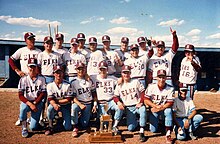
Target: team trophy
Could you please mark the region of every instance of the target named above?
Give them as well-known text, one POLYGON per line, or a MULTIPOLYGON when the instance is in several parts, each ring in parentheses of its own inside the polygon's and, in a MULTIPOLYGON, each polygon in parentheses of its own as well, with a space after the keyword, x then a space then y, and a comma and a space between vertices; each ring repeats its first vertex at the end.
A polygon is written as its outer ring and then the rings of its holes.
POLYGON ((108 105, 106 104, 104 105, 105 113, 106 114, 101 115, 100 120, 100 130, 98 131, 97 132, 96 128, 92 130, 94 130, 94 132, 91 132, 89 136, 89 141, 92 143, 100 143, 98 142, 107 143, 118 143, 123 142, 121 138, 121 135, 115 134, 112 132, 112 125, 113 119, 112 121, 111 115, 107 114, 108 109, 108 105))

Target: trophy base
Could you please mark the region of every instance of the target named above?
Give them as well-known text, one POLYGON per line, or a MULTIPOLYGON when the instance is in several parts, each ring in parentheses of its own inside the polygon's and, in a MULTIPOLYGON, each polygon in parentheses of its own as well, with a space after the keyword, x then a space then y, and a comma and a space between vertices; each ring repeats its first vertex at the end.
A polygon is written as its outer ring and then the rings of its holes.
POLYGON ((95 136, 95 134, 93 131, 91 134, 90 132, 89 138, 89 142, 94 143, 98 143, 102 142, 103 143, 122 143, 123 141, 121 137, 121 135, 112 135, 112 133, 110 132, 102 132, 104 133, 97 132, 95 136))

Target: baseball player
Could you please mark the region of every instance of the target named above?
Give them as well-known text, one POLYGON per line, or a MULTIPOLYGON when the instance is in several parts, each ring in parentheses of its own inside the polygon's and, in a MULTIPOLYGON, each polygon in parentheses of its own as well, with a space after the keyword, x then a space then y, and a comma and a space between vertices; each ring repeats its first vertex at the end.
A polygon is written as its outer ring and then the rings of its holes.
MULTIPOLYGON (((25 44, 26 42, 27 46, 20 48, 10 57, 8 61, 11 68, 21 77, 29 73, 28 68, 27 63, 28 65, 28 59, 31 58, 36 58, 37 60, 38 55, 41 51, 41 50, 35 47, 34 48, 35 42, 35 35, 33 33, 29 32, 26 32, 24 36, 25 44), (17 60, 21 60, 20 61, 21 70, 19 70, 18 65, 17 67, 16 62, 17 60)), ((21 125, 19 117, 15 124, 16 125, 18 126, 21 125)))
POLYGON ((31 116, 30 127, 31 130, 37 130, 41 112, 42 112, 43 103, 42 99, 43 100, 46 95, 46 87, 45 78, 39 75, 38 76, 37 65, 37 59, 31 58, 30 58, 27 65, 28 67, 28 74, 22 77, 21 78, 18 85, 19 96, 20 102, 21 100, 20 107, 20 114, 19 118, 22 124, 22 137, 28 137, 27 120, 27 113, 30 112, 31 112, 31 116))
POLYGON ((171 133, 172 129, 172 109, 174 94, 174 88, 166 83, 166 78, 167 78, 166 74, 166 70, 165 70, 162 69, 157 71, 157 83, 155 83, 149 84, 145 92, 145 98, 144 102, 147 107, 147 104, 150 108, 149 123, 150 121, 150 128, 149 128, 151 132, 157 132, 158 128, 159 116, 163 116, 165 117, 166 137, 166 143, 172 143, 171 133))
POLYGON ((64 73, 62 69, 62 66, 56 65, 58 66, 54 66, 53 72, 55 77, 54 81, 48 84, 47 85, 47 90, 49 105, 47 109, 47 116, 49 120, 49 126, 47 130, 45 131, 45 135, 49 135, 53 134, 53 120, 55 113, 59 112, 60 111, 62 112, 62 116, 64 120, 63 124, 65 129, 65 130, 69 130, 72 128, 71 121, 71 102, 73 98, 73 93, 72 89, 71 84, 63 80, 64 73))
POLYGON ((77 39, 79 44, 78 45, 78 51, 80 51, 86 58, 87 63, 88 63, 90 51, 89 49, 85 47, 85 43, 86 39, 85 38, 85 34, 81 33, 78 33, 77 35, 77 39))
POLYGON ((133 44, 130 46, 131 52, 130 50, 131 56, 131 57, 125 60, 124 64, 129 66, 132 67, 131 72, 131 78, 135 79, 139 79, 144 86, 145 88, 146 86, 146 78, 147 64, 149 60, 150 56, 153 51, 153 49, 149 50, 149 51, 148 55, 145 55, 139 56, 139 48, 137 44, 133 44))
POLYGON ((122 77, 123 81, 122 84, 116 86, 114 94, 114 100, 117 104, 120 110, 124 110, 126 111, 126 115, 128 130, 130 131, 134 131, 137 126, 136 114, 139 114, 140 116, 139 120, 140 130, 140 141, 143 142, 147 139, 145 138, 144 133, 144 128, 146 125, 146 109, 143 103, 144 101, 144 93, 145 89, 142 83, 137 79, 131 79, 131 67, 127 65, 124 65, 122 69, 122 77))
POLYGON ((182 85, 187 86, 188 90, 187 96, 192 98, 193 100, 195 89, 195 88, 197 77, 198 72, 200 72, 201 68, 200 60, 199 59, 195 54, 195 50, 193 45, 189 44, 186 44, 184 52, 185 52, 185 56, 181 62, 180 72, 179 79, 180 85, 182 85))
POLYGON ((167 74, 167 79, 166 83, 173 85, 172 83, 171 70, 172 62, 173 58, 175 55, 177 51, 179 46, 178 39, 177 35, 175 30, 171 30, 173 29, 171 27, 170 30, 173 36, 173 40, 172 49, 171 49, 166 53, 164 53, 165 49, 165 45, 164 41, 158 41, 156 44, 157 49, 157 53, 151 57, 150 61, 149 59, 148 70, 148 74, 147 72, 148 79, 147 83, 151 83, 153 80, 153 83, 155 83, 157 78, 157 71, 160 69, 165 69, 167 74))
POLYGON ((106 61, 101 61, 98 66, 99 66, 99 74, 91 77, 95 85, 97 95, 98 107, 98 112, 100 116, 103 115, 104 115, 110 111, 110 110, 114 110, 115 111, 114 120, 113 131, 116 135, 118 132, 118 124, 123 113, 123 111, 119 109, 113 99, 114 93, 114 89, 117 83, 117 78, 114 76, 108 75, 108 65, 106 61), (105 107, 106 103, 108 107, 107 111, 105 111, 105 107))
POLYGON ((91 80, 87 80, 86 77, 86 67, 84 63, 80 62, 76 64, 77 77, 73 80, 71 84, 72 84, 73 90, 75 97, 74 96, 71 112, 71 120, 73 127, 73 131, 72 136, 77 137, 78 135, 78 128, 79 126, 85 128, 88 126, 90 118, 91 112, 96 112, 97 103, 96 100, 96 93, 94 87, 94 86, 91 80), (78 116, 79 112, 81 112, 81 113, 80 117, 78 116), (95 100, 93 105, 93 100, 95 100))
POLYGON ((53 51, 52 48, 53 44, 53 40, 52 37, 48 36, 47 35, 44 39, 44 51, 38 54, 38 64, 40 68, 41 74, 45 77, 46 81, 47 84, 51 82, 53 82, 54 78, 53 73, 53 67, 56 65, 62 65, 63 63, 61 56, 59 53, 53 51))
MULTIPOLYGON (((120 49, 116 49, 115 52, 117 52, 120 59, 123 64, 125 60, 130 57, 130 54, 128 50, 129 40, 130 39, 126 37, 122 37, 121 40, 121 45, 120 49)), ((115 67, 116 69, 116 71, 115 76, 117 77, 121 77, 121 68, 123 68, 116 63, 115 67)))
POLYGON ((94 37, 90 37, 89 40, 89 45, 90 51, 88 63, 87 67, 87 71, 88 75, 95 75, 99 74, 99 70, 98 65, 103 59, 104 61, 104 58, 103 53, 99 50, 97 50, 97 39, 94 37))
POLYGON ((150 58, 153 54, 153 51, 150 51, 150 54, 148 51, 152 49, 152 47, 151 40, 149 40, 145 37, 139 37, 137 40, 138 43, 140 48, 139 49, 139 56, 145 55, 149 55, 150 58), (147 46, 148 44, 148 48, 147 46))
POLYGON ((203 116, 199 114, 196 114, 196 109, 193 101, 190 97, 186 97, 187 92, 188 88, 186 87, 181 87, 180 89, 179 87, 178 98, 177 96, 174 100, 173 108, 174 114, 173 112, 174 123, 176 124, 174 129, 175 131, 176 137, 178 140, 182 140, 186 139, 186 136, 188 130, 189 137, 193 140, 196 140, 197 138, 198 137, 194 136, 194 132, 199 126, 203 119, 203 116))
POLYGON ((86 61, 85 56, 78 51, 78 42, 77 38, 72 38, 70 42, 71 47, 69 52, 68 53, 64 53, 62 56, 63 62, 64 60, 65 70, 65 79, 70 82, 74 79, 77 75, 76 67, 75 67, 78 62, 82 62, 82 63, 86 64, 86 61))
POLYGON ((60 33, 56 34, 56 38, 55 36, 56 39, 55 46, 53 46, 52 50, 56 52, 61 54, 62 56, 63 54, 68 52, 68 49, 63 47, 62 45, 64 41, 64 35, 60 33))

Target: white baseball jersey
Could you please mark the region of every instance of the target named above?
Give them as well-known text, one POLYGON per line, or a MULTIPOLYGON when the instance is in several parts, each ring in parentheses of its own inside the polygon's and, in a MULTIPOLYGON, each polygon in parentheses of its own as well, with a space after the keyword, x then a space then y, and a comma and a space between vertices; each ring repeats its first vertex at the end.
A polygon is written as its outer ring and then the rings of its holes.
POLYGON ((188 97, 184 100, 180 100, 177 96, 174 100, 173 109, 176 114, 177 117, 188 117, 191 113, 194 109, 195 111, 195 106, 192 99, 189 97, 188 97))
POLYGON ((42 92, 46 91, 46 85, 45 78, 42 76, 40 76, 38 75, 35 80, 32 80, 29 75, 24 75, 26 76, 21 77, 19 82, 18 87, 19 92, 23 92, 24 94, 24 96, 27 100, 32 101, 36 100, 38 96, 39 91, 40 92, 42 92))
MULTIPOLYGON (((117 52, 119 57, 122 62, 123 62, 131 56, 129 52, 123 52, 119 49, 116 49, 115 52, 117 52)), ((116 71, 116 73, 121 73, 121 69, 122 67, 117 64, 115 65, 116 71)))
POLYGON ((157 71, 161 69, 167 70, 166 71, 167 76, 171 77, 171 72, 172 60, 175 55, 175 54, 172 50, 171 48, 170 50, 160 57, 159 58, 156 54, 152 56, 150 60, 149 59, 149 63, 148 70, 152 72, 154 80, 157 76, 157 71))
MULTIPOLYGON (((187 60, 187 57, 184 57, 181 63, 181 65, 179 79, 180 82, 186 84, 195 84, 197 79, 197 75, 198 73, 194 68, 189 60, 187 60)), ((201 66, 199 58, 196 56, 194 56, 193 61, 197 64, 201 66)))
POLYGON ((76 64, 79 62, 81 62, 85 64, 86 66, 86 60, 84 55, 79 52, 75 53, 73 53, 67 52, 69 53, 64 53, 62 56, 63 61, 66 66, 65 74, 67 75, 70 74, 77 74, 77 72, 75 68, 76 68, 76 64))
POLYGON ((77 78, 73 80, 71 84, 72 84, 74 95, 76 95, 76 97, 78 100, 80 102, 84 104, 90 104, 92 101, 93 100, 92 93, 93 92, 95 91, 94 85, 93 85, 92 81, 87 81, 84 79, 83 79, 76 77, 77 78))
POLYGON ((90 50, 88 48, 84 47, 83 49, 79 49, 78 47, 78 51, 80 51, 86 58, 86 62, 88 63, 91 51, 90 53, 90 50))
POLYGON ((104 58, 103 53, 99 50, 94 51, 96 52, 92 52, 91 51, 90 56, 87 67, 87 73, 90 75, 95 75, 99 74, 99 70, 98 65, 100 62, 104 60, 104 58))
POLYGON ((38 54, 42 51, 40 49, 36 48, 35 48, 32 50, 30 50, 30 49, 26 47, 21 47, 23 48, 20 48, 10 57, 14 60, 20 60, 21 70, 22 71, 27 74, 28 72, 28 68, 27 63, 28 65, 28 59, 33 58, 37 59, 38 58, 38 54))
POLYGON ((105 100, 107 101, 112 99, 114 95, 114 89, 117 83, 117 78, 114 76, 107 76, 107 78, 102 79, 100 75, 96 75, 91 77, 93 81, 95 86, 94 87, 96 88, 97 98, 99 100, 105 100))
POLYGON ((41 68, 41 74, 47 76, 53 76, 53 67, 56 65, 62 65, 63 63, 62 58, 61 60, 61 55, 58 53, 53 51, 50 53, 45 52, 47 51, 42 51, 44 52, 39 53, 38 58, 38 64, 41 68))
POLYGON ((120 85, 118 85, 116 86, 114 95, 120 98, 125 106, 130 106, 135 105, 139 103, 140 103, 141 97, 140 98, 140 93, 142 93, 145 89, 143 84, 137 79, 131 79, 128 83, 124 83, 120 85))
POLYGON ((124 64, 127 65, 131 66, 132 70, 131 68, 131 78, 138 77, 145 77, 146 75, 147 68, 147 64, 149 60, 149 57, 145 55, 141 56, 136 57, 138 58, 131 57, 126 60, 125 60, 124 64))
POLYGON ((148 46, 146 51, 141 48, 139 48, 139 54, 137 55, 141 56, 145 55, 148 56, 148 52, 149 52, 148 48, 149 50, 148 46))
POLYGON ((55 82, 50 82, 52 83, 47 84, 47 90, 48 98, 51 98, 55 100, 59 100, 64 99, 70 97, 68 98, 72 98, 73 96, 73 90, 70 83, 69 83, 65 81, 63 81, 58 87, 55 82))
POLYGON ((165 88, 162 90, 160 90, 157 84, 158 83, 151 83, 153 84, 149 84, 145 92, 145 97, 149 99, 155 104, 159 105, 163 105, 168 102, 173 102, 174 96, 174 88, 166 84, 165 88))
POLYGON ((117 52, 113 51, 105 51, 107 52, 103 52, 103 54, 105 57, 105 59, 108 65, 108 74, 114 74, 116 72, 116 68, 115 68, 117 57, 119 60, 119 56, 117 52))
POLYGON ((63 54, 68 52, 68 49, 63 47, 58 49, 58 47, 57 49, 54 45, 52 49, 52 50, 62 55, 63 55, 63 54))

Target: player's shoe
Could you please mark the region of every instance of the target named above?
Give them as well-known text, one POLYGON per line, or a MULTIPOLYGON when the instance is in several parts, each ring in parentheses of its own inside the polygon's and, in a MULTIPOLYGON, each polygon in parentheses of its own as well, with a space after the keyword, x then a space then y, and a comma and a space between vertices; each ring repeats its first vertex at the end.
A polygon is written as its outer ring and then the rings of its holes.
POLYGON ((144 133, 140 133, 139 136, 140 143, 141 142, 145 142, 146 141, 146 137, 145 137, 144 133))
POLYGON ((72 134, 73 137, 77 137, 78 135, 78 128, 74 128, 72 134))
POLYGON ((190 131, 189 136, 192 140, 197 140, 197 137, 193 135, 193 132, 191 132, 190 131))
POLYGON ((53 128, 49 127, 48 128, 45 132, 45 135, 52 135, 53 133, 53 128))
POLYGON ((166 134, 166 143, 168 144, 172 144, 173 140, 171 137, 171 131, 169 129, 166 134))
POLYGON ((26 129, 22 129, 22 136, 23 138, 27 138, 28 136, 28 130, 26 129))
POLYGON ((20 126, 21 124, 21 122, 19 118, 18 119, 15 124, 16 126, 20 126))
POLYGON ((114 135, 118 135, 119 134, 119 130, 118 127, 114 127, 113 126, 112 131, 114 135))

